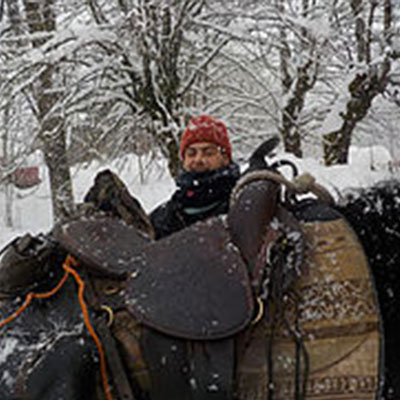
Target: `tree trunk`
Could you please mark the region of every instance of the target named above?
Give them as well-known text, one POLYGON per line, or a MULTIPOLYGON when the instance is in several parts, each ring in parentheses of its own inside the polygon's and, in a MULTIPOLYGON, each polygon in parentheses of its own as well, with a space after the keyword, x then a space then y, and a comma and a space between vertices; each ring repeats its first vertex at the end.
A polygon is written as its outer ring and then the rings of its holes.
POLYGON ((153 120, 151 129, 152 131, 152 136, 157 138, 160 148, 163 153, 164 157, 168 160, 168 169, 171 176, 175 178, 179 173, 181 169, 181 162, 179 154, 179 144, 175 137, 174 133, 172 131, 172 126, 168 125, 168 121, 166 120, 164 125, 158 132, 153 120))
MULTIPOLYGON (((340 128, 325 135, 323 141, 324 162, 328 166, 338 164, 344 164, 348 162, 348 156, 353 132, 358 122, 362 120, 367 114, 374 98, 378 95, 383 92, 387 84, 388 76, 391 66, 391 55, 385 54, 384 59, 381 63, 369 66, 368 73, 357 74, 349 85, 350 100, 347 103, 346 110, 341 116, 343 121, 340 128)), ((390 0, 385 0, 383 5, 384 17, 383 27, 384 37, 387 45, 391 45, 391 32, 392 12, 390 0)), ((358 55, 361 56, 360 49, 366 50, 362 58, 368 61, 370 58, 370 45, 369 41, 365 44, 359 35, 361 34, 361 29, 356 27, 356 38, 358 46, 358 55)), ((370 30, 373 23, 373 17, 377 4, 373 1, 370 5, 370 13, 368 25, 370 30)), ((360 0, 353 0, 352 5, 357 17, 361 6, 360 0)), ((367 32, 367 37, 371 33, 367 32)))
MULTIPOLYGON (((55 109, 60 98, 60 93, 55 91, 56 81, 56 69, 54 65, 49 65, 42 73, 38 80, 35 93, 38 109, 38 118, 41 129, 40 137, 42 141, 45 158, 49 173, 53 211, 53 217, 56 222, 63 219, 68 216, 73 207, 73 199, 72 184, 66 150, 66 133, 63 118, 59 110, 55 109)), ((46 32, 50 32, 55 30, 55 23, 56 17, 53 10, 54 0, 46 0, 39 3, 35 0, 24 0, 26 14, 28 19, 28 24, 31 33, 46 32)), ((40 47, 44 43, 46 39, 38 39, 33 41, 33 47, 40 47)))
POLYGON ((181 161, 179 155, 179 149, 178 145, 175 140, 170 140, 168 147, 167 146, 168 152, 168 168, 172 177, 176 177, 178 175, 181 168, 181 161))
POLYGON ((7 181, 5 184, 5 217, 4 221, 6 227, 11 228, 14 226, 13 217, 13 200, 14 196, 13 192, 14 192, 13 186, 11 182, 7 181))
MULTIPOLYGON (((286 34, 285 27, 280 28, 281 41, 280 60, 281 81, 284 93, 288 98, 287 102, 283 109, 282 113, 281 134, 283 141, 285 151, 291 153, 300 158, 303 156, 301 132, 299 125, 299 118, 304 107, 305 99, 307 94, 314 86, 316 82, 318 64, 318 60, 313 58, 313 54, 316 46, 315 41, 308 33, 306 28, 301 29, 301 35, 302 39, 308 38, 301 44, 303 53, 308 52, 309 56, 308 61, 303 65, 298 67, 294 73, 290 74, 288 66, 291 54, 286 34)), ((307 0, 302 1, 303 13, 303 18, 307 17, 309 10, 309 4, 307 0)), ((281 0, 280 9, 281 13, 284 13, 284 4, 281 0)))
POLYGON ((297 68, 297 76, 289 97, 287 103, 282 112, 282 122, 281 133, 283 140, 285 151, 291 153, 300 158, 301 158, 303 154, 302 149, 301 134, 299 126, 299 118, 304 106, 305 99, 308 91, 312 89, 316 81, 316 72, 309 72, 316 69, 315 61, 310 60, 303 66, 297 68))
POLYGON ((303 153, 302 154, 301 136, 299 126, 299 117, 304 106, 304 103, 307 92, 314 86, 315 80, 310 80, 308 69, 312 67, 312 62, 310 61, 304 66, 297 69, 297 78, 292 92, 282 113, 282 126, 281 133, 283 140, 285 151, 291 153, 300 158, 302 157, 303 153))
POLYGON ((367 56, 367 43, 366 38, 368 37, 366 34, 366 26, 365 22, 363 18, 363 9, 364 5, 362 0, 351 0, 351 3, 350 3, 355 20, 355 33, 356 45, 357 61, 362 62, 366 60, 367 56))
POLYGON ((53 217, 55 223, 69 217, 74 207, 73 197, 72 182, 70 174, 69 163, 66 151, 65 129, 63 121, 60 117, 54 117, 45 121, 42 125, 42 134, 43 148, 45 157, 45 161, 48 168, 53 209, 53 217))
MULTIPOLYGON (((9 120, 10 110, 8 105, 4 111, 4 133, 2 139, 2 165, 6 171, 8 168, 9 160, 11 159, 10 154, 11 150, 9 140, 9 120)), ((5 226, 10 228, 13 227, 13 212, 12 214, 13 206, 13 185, 9 176, 6 176, 4 183, 5 187, 5 216, 4 223, 5 221, 5 226)))
POLYGON ((348 161, 349 148, 351 143, 352 134, 358 122, 366 116, 374 98, 380 93, 382 93, 387 83, 387 76, 390 70, 390 61, 387 59, 381 66, 381 71, 377 68, 373 69, 369 74, 357 74, 349 85, 350 99, 347 104, 345 112, 341 116, 343 121, 340 128, 325 135, 323 139, 323 148, 325 165, 346 164, 348 161))
POLYGON ((351 120, 344 120, 342 126, 339 130, 331 132, 325 135, 323 139, 323 143, 324 161, 326 166, 329 166, 337 164, 346 164, 348 161, 349 148, 351 143, 351 135, 354 128, 356 124, 351 120))

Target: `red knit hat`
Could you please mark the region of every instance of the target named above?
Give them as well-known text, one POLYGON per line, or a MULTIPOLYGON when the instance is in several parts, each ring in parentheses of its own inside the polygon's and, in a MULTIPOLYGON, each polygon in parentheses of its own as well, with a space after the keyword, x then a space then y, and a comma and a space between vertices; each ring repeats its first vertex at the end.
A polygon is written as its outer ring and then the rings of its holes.
POLYGON ((191 119, 183 134, 180 145, 180 155, 183 160, 185 149, 194 143, 203 142, 213 143, 223 148, 230 161, 231 161, 231 155, 232 151, 227 128, 224 123, 207 115, 202 115, 191 119))

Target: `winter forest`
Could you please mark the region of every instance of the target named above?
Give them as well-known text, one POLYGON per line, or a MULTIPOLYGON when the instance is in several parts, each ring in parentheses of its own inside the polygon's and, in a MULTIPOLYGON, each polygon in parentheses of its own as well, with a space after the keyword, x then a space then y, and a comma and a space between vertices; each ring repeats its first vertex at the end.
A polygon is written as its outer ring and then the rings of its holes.
POLYGON ((142 167, 161 158, 167 160, 170 174, 174 177, 179 167, 177 152, 179 137, 190 116, 203 112, 222 118, 228 124, 238 161, 268 135, 279 134, 285 151, 301 158, 307 155, 322 157, 326 166, 347 163, 350 144, 385 145, 395 158, 400 152, 397 128, 400 121, 400 3, 392 0, 209 0, 0 0, 0 97, 1 179, 6 191, 16 170, 25 165, 30 156, 40 151, 48 169, 54 216, 58 220, 68 215, 74 204, 70 167, 95 160, 112 160, 124 154, 133 153, 146 160, 142 167))

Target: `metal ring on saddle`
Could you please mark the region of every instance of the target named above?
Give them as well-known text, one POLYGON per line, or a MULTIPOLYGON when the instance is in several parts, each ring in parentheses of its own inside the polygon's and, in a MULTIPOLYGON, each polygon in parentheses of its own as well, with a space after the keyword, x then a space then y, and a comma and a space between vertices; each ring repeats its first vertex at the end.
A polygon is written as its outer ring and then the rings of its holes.
POLYGON ((100 308, 101 310, 106 312, 108 315, 107 327, 111 327, 112 323, 113 325, 114 317, 114 313, 111 307, 106 305, 101 305, 100 308))
POLYGON ((118 293, 120 289, 118 286, 112 286, 110 285, 104 289, 104 294, 108 296, 111 296, 118 293))
POLYGON ((258 306, 258 310, 257 314, 253 320, 251 321, 251 325, 255 325, 262 319, 264 312, 264 304, 260 296, 259 295, 256 299, 257 304, 258 306))

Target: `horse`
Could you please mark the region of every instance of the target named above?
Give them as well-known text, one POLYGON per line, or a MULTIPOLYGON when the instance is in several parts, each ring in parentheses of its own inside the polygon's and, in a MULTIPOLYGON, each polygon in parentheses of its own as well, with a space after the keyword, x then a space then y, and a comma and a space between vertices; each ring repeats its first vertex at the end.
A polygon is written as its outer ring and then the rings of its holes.
POLYGON ((381 181, 370 187, 362 189, 349 189, 343 194, 335 207, 347 220, 355 231, 363 246, 370 265, 380 308, 384 347, 383 357, 384 373, 383 393, 382 398, 389 400, 400 398, 400 377, 398 365, 400 344, 398 332, 399 320, 398 310, 400 306, 400 253, 399 249, 400 229, 400 183, 397 179, 381 181))
MULTIPOLYGON (((121 181, 107 170, 98 178, 88 197, 101 212, 85 209, 84 215, 56 227, 45 237, 21 239, 12 244, 4 254, 0 269, 1 304, 0 373, 0 398, 53 400, 92 399, 240 399, 328 399, 334 395, 338 398, 371 399, 381 395, 383 374, 389 372, 387 360, 384 369, 379 284, 371 275, 370 264, 375 275, 377 265, 370 256, 368 261, 363 248, 353 229, 364 232, 355 221, 347 222, 343 216, 353 206, 351 201, 339 206, 312 199, 298 200, 289 187, 284 191, 275 167, 258 174, 258 164, 255 173, 249 172, 235 190, 228 215, 198 223, 157 242, 152 239, 151 225, 137 200, 131 201, 121 181), (98 190, 95 185, 105 181, 109 190, 98 190)), ((370 235, 360 236, 366 249, 370 235)))

